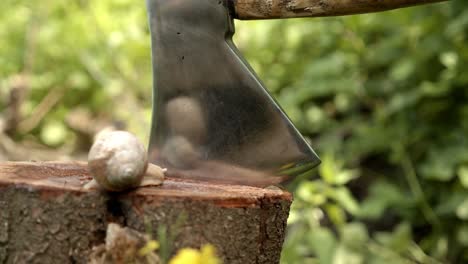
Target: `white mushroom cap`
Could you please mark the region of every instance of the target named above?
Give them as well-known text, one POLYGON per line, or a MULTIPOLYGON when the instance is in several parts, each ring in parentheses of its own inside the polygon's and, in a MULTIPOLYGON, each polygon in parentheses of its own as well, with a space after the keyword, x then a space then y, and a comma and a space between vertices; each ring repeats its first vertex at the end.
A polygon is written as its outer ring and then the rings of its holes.
POLYGON ((96 141, 91 148, 88 157, 88 165, 90 172, 98 184, 103 188, 109 191, 121 191, 139 186, 147 169, 148 163, 147 153, 142 143, 131 133, 123 131, 102 132, 96 137, 96 141))

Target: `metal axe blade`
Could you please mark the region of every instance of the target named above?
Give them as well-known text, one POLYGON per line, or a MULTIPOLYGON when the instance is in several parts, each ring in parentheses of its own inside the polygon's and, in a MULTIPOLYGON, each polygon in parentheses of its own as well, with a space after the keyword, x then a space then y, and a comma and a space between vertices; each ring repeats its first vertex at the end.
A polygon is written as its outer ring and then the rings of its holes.
POLYGON ((151 162, 167 167, 169 176, 191 178, 226 183, 265 186, 281 182, 287 178, 308 171, 320 162, 317 156, 269 93, 232 42, 235 27, 227 5, 228 1, 210 0, 147 0, 151 34, 154 85, 153 102, 153 113, 149 154, 151 162))

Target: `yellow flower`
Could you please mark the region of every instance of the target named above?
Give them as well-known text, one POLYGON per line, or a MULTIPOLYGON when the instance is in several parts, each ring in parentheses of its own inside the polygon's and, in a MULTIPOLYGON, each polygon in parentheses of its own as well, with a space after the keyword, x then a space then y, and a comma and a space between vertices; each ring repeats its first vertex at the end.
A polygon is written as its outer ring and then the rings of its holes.
POLYGON ((185 248, 180 250, 175 257, 170 260, 169 264, 221 264, 220 259, 216 255, 215 248, 211 245, 208 244, 203 246, 199 251, 195 249, 189 248, 185 248))
POLYGON ((141 256, 145 256, 158 249, 160 245, 159 244, 158 242, 154 240, 151 240, 147 242, 147 243, 144 247, 139 250, 139 255, 141 256))
POLYGON ((219 258, 217 256, 215 247, 209 244, 206 244, 208 245, 204 245, 201 249, 200 258, 200 264, 221 264, 221 262, 219 258))

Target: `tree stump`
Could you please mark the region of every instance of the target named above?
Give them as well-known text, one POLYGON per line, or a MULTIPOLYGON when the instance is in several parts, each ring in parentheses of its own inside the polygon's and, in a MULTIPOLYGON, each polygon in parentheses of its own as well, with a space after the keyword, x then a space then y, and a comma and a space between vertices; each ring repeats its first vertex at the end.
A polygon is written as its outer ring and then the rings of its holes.
POLYGON ((148 234, 158 240, 158 231, 167 230, 166 240, 170 240, 170 253, 173 254, 182 247, 197 247, 209 243, 215 246, 220 257, 227 263, 278 263, 280 256, 290 204, 292 200, 291 194, 284 191, 234 185, 226 185, 167 178, 160 187, 146 187, 123 193, 111 193, 95 190, 86 190, 82 187, 91 179, 85 162, 60 163, 27 162, 23 163, 0 163, 0 263, 87 263, 92 247, 104 243, 106 228, 108 223, 117 223, 148 234))

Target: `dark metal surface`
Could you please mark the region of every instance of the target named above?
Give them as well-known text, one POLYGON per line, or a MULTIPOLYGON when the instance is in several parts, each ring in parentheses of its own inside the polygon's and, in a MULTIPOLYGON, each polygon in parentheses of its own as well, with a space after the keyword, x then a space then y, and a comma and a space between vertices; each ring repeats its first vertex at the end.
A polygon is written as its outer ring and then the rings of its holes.
POLYGON ((153 117, 149 153, 151 162, 167 167, 170 176, 182 177, 221 182, 261 186, 278 183, 292 176, 308 172, 313 167, 319 163, 319 159, 264 87, 235 46, 231 38, 234 32, 233 21, 229 14, 225 1, 213 0, 147 0, 151 33, 154 86, 153 101, 153 117))

